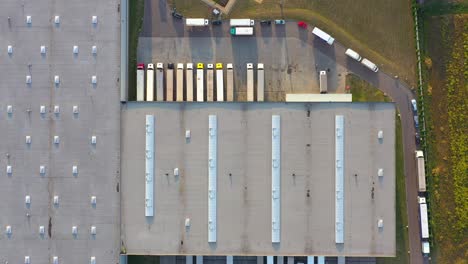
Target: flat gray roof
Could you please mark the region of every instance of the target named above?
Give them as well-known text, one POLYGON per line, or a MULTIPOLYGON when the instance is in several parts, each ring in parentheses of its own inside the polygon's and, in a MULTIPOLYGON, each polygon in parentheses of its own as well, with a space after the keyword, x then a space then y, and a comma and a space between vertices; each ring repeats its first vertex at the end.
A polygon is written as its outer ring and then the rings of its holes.
POLYGON ((0 150, 0 263, 24 263, 25 256, 29 256, 32 264, 50 264, 53 256, 58 256, 59 263, 89 263, 91 256, 95 256, 97 263, 115 264, 119 261, 120 237, 120 194, 117 190, 119 179, 120 128, 119 77, 120 28, 117 1, 109 0, 52 1, 48 0, 31 1, 1 0, 0 16, 0 125, 1 129, 0 150), (9 238, 4 231, 7 225, 12 226, 12 234, 9 238), (78 235, 73 238, 71 226, 78 226, 78 235), (95 209, 90 203, 91 196, 98 197, 95 209), (97 229, 97 236, 91 236, 90 229, 93 224, 97 229), (97 75, 97 85, 93 86, 90 79, 92 75, 97 75), (39 226, 45 226, 45 236, 39 236, 39 226), (60 85, 54 86, 54 75, 59 75, 60 85), (30 206, 25 205, 25 198, 28 194, 32 200, 30 206), (79 46, 79 54, 73 55, 72 50, 74 45, 79 46), (26 75, 32 75, 32 84, 26 85, 26 75), (54 195, 60 196, 58 206, 53 205, 54 195), (93 26, 91 19, 94 15, 98 17, 98 24, 93 26), (32 16, 32 25, 26 25, 26 16, 32 16), (6 175, 6 169, 8 165, 12 166, 12 175, 6 175), (45 175, 39 175, 39 166, 45 166, 45 175), (97 55, 93 56, 91 50, 93 45, 97 45, 97 55), (94 134, 97 138, 97 143, 94 147, 90 141, 94 134), (54 136, 61 137, 58 145, 52 142, 54 136), (79 174, 72 175, 72 168, 76 164, 79 174), (13 45, 13 53, 8 55, 7 45, 13 45), (27 145, 25 141, 26 136, 31 136, 31 145, 27 145), (56 25, 53 18, 60 15, 60 24, 56 25), (76 104, 80 113, 73 114, 72 110, 76 104), (40 46, 45 46, 46 54, 40 54, 40 46), (45 106, 46 113, 40 114, 40 105, 45 106), (13 110, 12 114, 7 114, 7 109, 10 104, 13 110), (61 113, 55 114, 54 108, 57 104, 61 113))
POLYGON ((177 255, 258 255, 395 256, 395 108, 393 103, 128 103, 122 112, 121 165, 121 199, 122 241, 128 254, 177 255), (281 115, 281 244, 271 244, 271 115, 281 115), (216 115, 218 128, 217 183, 217 242, 208 244, 208 115, 216 115), (344 244, 335 244, 335 115, 344 115, 344 244), (148 113, 155 116, 154 218, 146 218, 144 213, 145 173, 145 117, 148 113), (380 142, 376 136, 381 129, 385 138, 380 142), (379 168, 383 168, 384 175, 380 180, 377 174, 379 168), (190 141, 185 139, 186 130, 192 131, 190 141), (185 228, 185 218, 190 218, 190 229, 185 228), (179 168, 180 177, 173 176, 174 168, 179 168), (377 228, 378 219, 383 219, 383 228, 377 228))

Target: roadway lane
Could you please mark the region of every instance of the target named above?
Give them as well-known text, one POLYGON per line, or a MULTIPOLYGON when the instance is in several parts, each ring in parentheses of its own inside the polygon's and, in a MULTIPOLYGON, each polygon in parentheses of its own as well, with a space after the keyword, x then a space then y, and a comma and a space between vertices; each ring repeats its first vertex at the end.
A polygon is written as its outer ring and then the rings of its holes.
MULTIPOLYGON (((344 53, 347 48, 337 42, 332 47, 309 34, 310 29, 306 30, 299 29, 295 22, 289 22, 285 25, 260 26, 257 22, 255 28, 257 38, 271 37, 270 31, 274 31, 274 38, 289 37, 295 37, 309 44, 315 49, 319 50, 331 58, 335 59, 337 63, 347 68, 349 73, 353 73, 370 83, 388 95, 395 103, 401 116, 404 152, 404 168, 406 188, 409 239, 410 251, 410 264, 423 264, 423 259, 421 248, 419 221, 419 210, 417 202, 418 191, 416 161, 414 157, 416 148, 415 139, 415 130, 412 111, 410 107, 410 100, 415 98, 414 94, 405 83, 381 71, 375 73, 365 68, 359 63, 349 58, 344 53)), ((145 0, 145 12, 141 37, 211 37, 229 37, 229 21, 224 21, 223 25, 190 30, 184 26, 184 21, 172 18, 169 6, 165 0, 145 0)), ((309 48, 306 44, 305 48, 309 48)))

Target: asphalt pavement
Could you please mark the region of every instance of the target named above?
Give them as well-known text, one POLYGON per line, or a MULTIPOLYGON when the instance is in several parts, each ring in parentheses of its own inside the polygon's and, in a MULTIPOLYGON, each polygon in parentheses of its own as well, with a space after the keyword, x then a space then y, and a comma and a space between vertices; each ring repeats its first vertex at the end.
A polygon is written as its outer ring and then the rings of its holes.
MULTIPOLYGON (((404 167, 406 186, 410 259, 410 263, 419 264, 428 262, 422 257, 417 198, 418 193, 417 180, 417 171, 414 151, 416 150, 415 137, 415 130, 412 111, 410 107, 410 100, 416 97, 408 86, 402 81, 381 71, 375 73, 365 68, 359 63, 351 59, 344 54, 346 48, 337 41, 331 47, 320 40, 311 36, 310 29, 305 30, 299 29, 296 22, 289 21, 284 25, 270 25, 270 29, 275 31, 274 38, 298 38, 308 44, 303 46, 304 49, 310 49, 310 45, 327 56, 335 60, 337 64, 345 67, 349 73, 353 73, 370 83, 388 95, 395 103, 401 116, 404 152, 404 167)), ((210 26, 200 30, 191 30, 185 27, 184 20, 174 19, 171 15, 169 6, 165 0, 146 0, 143 26, 140 37, 166 37, 170 38, 187 37, 229 37, 229 21, 225 20, 221 26, 210 26)), ((255 30, 257 38, 269 37, 268 29, 256 23, 255 30)))

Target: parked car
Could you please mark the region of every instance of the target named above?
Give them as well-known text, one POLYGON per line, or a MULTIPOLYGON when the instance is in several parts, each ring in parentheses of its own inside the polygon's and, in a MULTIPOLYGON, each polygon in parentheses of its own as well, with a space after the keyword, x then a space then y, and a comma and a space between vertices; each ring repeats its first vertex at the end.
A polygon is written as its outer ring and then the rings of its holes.
POLYGON ((418 147, 420 143, 420 136, 418 132, 416 132, 415 135, 415 142, 418 147))
POLYGON ((305 22, 301 21, 299 21, 298 24, 299 27, 305 29, 307 29, 307 24, 305 22))
POLYGON ((222 24, 222 20, 213 20, 212 23, 212 25, 221 25, 222 24))
POLYGON ((262 25, 271 25, 271 20, 261 20, 260 23, 262 25))
POLYGON ((176 11, 175 7, 172 11, 172 15, 174 18, 181 19, 183 18, 182 14, 176 12, 176 11))
POLYGON ((278 20, 275 20, 275 24, 278 25, 284 25, 285 24, 285 20, 280 19, 282 20, 280 20, 276 19, 278 20))
POLYGON ((417 114, 417 103, 415 99, 412 99, 411 101, 412 109, 414 114, 417 114))
POLYGON ((417 115, 414 115, 414 124, 416 129, 420 128, 419 127, 419 120, 417 115))

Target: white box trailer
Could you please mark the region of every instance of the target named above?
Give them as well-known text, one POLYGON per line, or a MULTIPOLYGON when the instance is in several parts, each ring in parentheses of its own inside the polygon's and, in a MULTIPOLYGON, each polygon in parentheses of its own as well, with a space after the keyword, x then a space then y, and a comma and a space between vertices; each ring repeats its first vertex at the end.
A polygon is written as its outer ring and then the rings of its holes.
POLYGON ((198 63, 197 66, 197 88, 196 86, 197 92, 197 98, 196 98, 198 102, 203 102, 204 100, 204 71, 203 67, 204 67, 203 63, 198 63))
POLYGON ((332 37, 327 33, 316 27, 312 30, 312 33, 328 43, 330 45, 332 45, 334 42, 334 38, 332 37))
POLYGON ((236 36, 246 36, 253 35, 254 31, 253 27, 232 27, 230 30, 230 34, 236 36))
POLYGON ((254 101, 254 79, 253 64, 251 63, 247 63, 247 101, 251 102, 254 101))
POLYGON ((346 55, 359 62, 360 60, 361 62, 362 58, 358 53, 353 50, 348 48, 345 52, 346 55))
POLYGON ((262 63, 258 63, 257 68, 257 101, 264 101, 264 64, 262 63))
POLYGON ((254 20, 250 19, 230 19, 230 25, 231 27, 244 26, 254 26, 255 22, 254 20))
POLYGON ((224 101, 224 79, 222 63, 217 63, 216 66, 216 92, 217 90, 216 97, 216 101, 224 101))
POLYGON ((369 60, 365 58, 363 59, 362 59, 361 63, 366 67, 371 70, 375 72, 378 72, 379 69, 378 69, 377 65, 372 62, 369 60))
POLYGON ((418 177, 418 188, 419 192, 424 192, 426 191, 426 187, 425 168, 425 162, 424 158, 423 151, 417 150, 419 151, 415 151, 417 163, 418 177))
POLYGON ((214 101, 214 75, 213 64, 207 64, 207 101, 214 101))
POLYGON ((164 70, 163 63, 157 63, 156 66, 156 100, 159 101, 164 101, 164 70))
POLYGON ((186 101, 193 101, 193 63, 187 63, 186 66, 186 101))
POLYGON ((145 83, 145 79, 144 75, 145 73, 144 64, 138 64, 137 67, 137 81, 136 86, 137 84, 136 91, 136 100, 139 101, 144 101, 144 95, 145 83))
POLYGON ((174 68, 172 63, 168 64, 168 68, 166 71, 166 101, 174 101, 174 68))
POLYGON ((326 94, 328 91, 327 74, 327 72, 325 71, 320 71, 319 78, 320 93, 322 94, 326 94))
POLYGON ((176 101, 183 101, 183 90, 184 86, 183 79, 184 81, 183 75, 184 67, 183 63, 178 63, 177 66, 176 92, 176 101))
POLYGON ((226 100, 229 101, 233 101, 234 97, 234 84, 233 69, 233 65, 232 63, 228 63, 226 68, 227 68, 226 94, 226 100))
POLYGON ((186 18, 186 26, 207 26, 209 25, 209 21, 208 19, 200 18, 186 18))
POLYGON ((146 89, 146 101, 154 101, 154 64, 151 63, 147 65, 147 70, 146 89))
POLYGON ((420 220, 421 234, 421 238, 424 239, 428 239, 429 237, 428 219, 427 208, 427 204, 425 203, 421 203, 420 205, 419 203, 420 209, 420 220))

